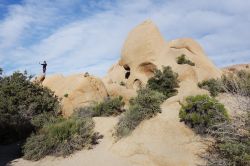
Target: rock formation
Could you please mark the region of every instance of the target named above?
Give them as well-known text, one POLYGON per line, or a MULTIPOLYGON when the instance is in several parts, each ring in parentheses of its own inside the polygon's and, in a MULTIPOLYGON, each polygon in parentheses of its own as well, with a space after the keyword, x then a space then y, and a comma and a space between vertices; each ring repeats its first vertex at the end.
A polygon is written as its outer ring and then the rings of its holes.
MULTIPOLYGON (((146 85, 148 79, 153 76, 155 69, 160 69, 164 66, 171 66, 174 72, 179 73, 180 87, 178 90, 178 95, 170 98, 162 104, 162 113, 151 119, 144 121, 135 129, 131 135, 114 143, 114 139, 112 136, 112 131, 118 119, 117 117, 100 117, 94 118, 96 126, 95 130, 104 135, 104 138, 98 146, 92 150, 88 151, 81 151, 71 157, 63 159, 46 158, 35 163, 39 165, 83 165, 100 166, 98 165, 121 166, 191 166, 204 162, 200 160, 197 154, 204 149, 203 144, 199 141, 200 139, 192 130, 182 123, 179 122, 178 112, 180 108, 178 101, 183 100, 186 96, 204 93, 209 93, 197 87, 197 83, 206 79, 220 77, 222 72, 208 59, 200 45, 192 39, 186 38, 169 41, 165 41, 156 26, 150 21, 145 21, 130 32, 126 40, 122 49, 121 56, 117 63, 112 66, 105 77, 101 79, 92 76, 87 73, 83 74, 73 75, 65 77, 61 75, 55 75, 44 78, 43 85, 48 87, 54 91, 58 96, 62 98, 63 110, 65 116, 69 116, 73 112, 74 108, 88 105, 102 100, 108 96, 122 96, 127 103, 131 97, 135 96, 137 89, 146 85), (177 58, 183 54, 185 54, 187 58, 196 64, 192 66, 186 64, 177 64, 177 58)), ((32 162, 18 161, 24 165, 35 165, 32 162)))
POLYGON ((103 83, 99 78, 92 76, 84 74, 75 74, 77 75, 73 75, 65 77, 61 75, 57 75, 49 76, 44 80, 43 85, 47 87, 48 87, 54 91, 56 95, 62 98, 63 114, 66 116, 68 116, 74 112, 72 111, 76 108, 86 106, 91 104, 95 102, 99 102, 101 101, 108 96, 106 89, 103 83))
POLYGON ((160 69, 164 66, 171 66, 173 70, 179 74, 180 86, 179 90, 183 97, 194 92, 200 93, 202 91, 196 86, 198 82, 209 78, 221 76, 221 71, 208 59, 200 45, 192 39, 186 38, 169 41, 165 41, 157 28, 152 21, 145 21, 130 32, 123 46, 120 60, 110 68, 106 76, 102 80, 92 76, 87 73, 65 77, 58 75, 50 76, 43 81, 43 85, 44 85, 52 89, 58 96, 62 98, 63 108, 65 115, 70 115, 75 107, 85 106, 95 101, 100 101, 109 95, 112 96, 122 96, 127 104, 130 98, 136 95, 136 90, 146 85, 148 79, 153 76, 155 69, 160 69), (177 58, 183 54, 185 54, 187 58, 195 63, 195 66, 177 64, 177 58))
POLYGON ((196 86, 198 82, 209 78, 221 76, 221 72, 207 57, 199 44, 193 40, 188 38, 179 39, 166 42, 152 21, 145 21, 130 32, 123 46, 120 60, 110 68, 106 76, 102 80, 92 76, 87 73, 65 77, 61 75, 50 76, 43 81, 43 85, 48 87, 54 91, 57 95, 63 99, 62 102, 65 115, 70 115, 75 107, 85 106, 95 101, 100 101, 109 95, 112 96, 122 96, 127 104, 130 98, 136 95, 136 90, 146 85, 148 79, 153 76, 155 69, 160 69, 164 66, 171 66, 173 70, 179 74, 180 86, 179 90, 183 97, 192 93, 195 91, 200 94, 201 90, 196 86), (180 55, 185 54, 187 58, 195 63, 195 66, 177 64, 176 58, 180 55))
POLYGON ((179 39, 167 42, 163 38, 158 29, 151 21, 145 21, 130 32, 123 46, 121 58, 109 71, 104 81, 108 91, 113 91, 113 87, 117 87, 120 82, 124 82, 127 89, 134 90, 146 85, 148 79, 153 76, 154 69, 160 69, 164 66, 171 66, 173 70, 179 74, 180 86, 179 90, 183 97, 191 94, 205 92, 196 87, 197 83, 205 79, 220 77, 221 76, 221 72, 208 58, 199 44, 193 40, 188 38, 179 39), (195 63, 195 66, 191 66, 186 64, 183 65, 177 64, 177 57, 181 56, 183 53, 187 58, 195 63))

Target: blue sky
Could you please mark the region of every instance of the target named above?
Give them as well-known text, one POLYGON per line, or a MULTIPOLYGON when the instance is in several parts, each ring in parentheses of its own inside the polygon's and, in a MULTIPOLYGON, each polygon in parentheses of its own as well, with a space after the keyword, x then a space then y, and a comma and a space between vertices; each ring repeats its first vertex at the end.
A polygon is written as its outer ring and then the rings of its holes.
POLYGON ((250 1, 244 0, 135 0, 25 0, 0 0, 0 66, 4 69, 7 74, 17 70, 26 70, 30 73, 35 74, 41 73, 41 66, 38 65, 39 61, 48 60, 48 74, 59 73, 67 74, 83 72, 87 71, 96 75, 103 76, 111 65, 119 59, 122 46, 130 30, 145 20, 150 19, 156 24, 167 41, 178 38, 185 37, 191 37, 198 41, 202 46, 209 57, 213 60, 215 64, 221 67, 233 64, 250 62, 250 1))

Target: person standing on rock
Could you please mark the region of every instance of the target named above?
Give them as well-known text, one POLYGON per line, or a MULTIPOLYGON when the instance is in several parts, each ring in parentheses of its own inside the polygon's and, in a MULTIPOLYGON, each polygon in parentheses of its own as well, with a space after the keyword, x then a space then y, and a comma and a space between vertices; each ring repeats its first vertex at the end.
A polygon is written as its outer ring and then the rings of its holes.
POLYGON ((46 70, 47 64, 45 60, 43 63, 38 62, 40 63, 38 64, 41 64, 43 67, 43 74, 47 73, 46 72, 46 70))

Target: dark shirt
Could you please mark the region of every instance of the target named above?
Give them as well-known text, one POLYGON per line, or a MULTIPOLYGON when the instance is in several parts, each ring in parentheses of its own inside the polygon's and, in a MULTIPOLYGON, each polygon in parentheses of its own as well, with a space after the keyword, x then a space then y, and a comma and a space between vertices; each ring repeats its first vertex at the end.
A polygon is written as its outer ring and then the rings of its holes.
POLYGON ((40 65, 44 66, 42 67, 45 68, 47 67, 47 63, 44 63, 40 65))

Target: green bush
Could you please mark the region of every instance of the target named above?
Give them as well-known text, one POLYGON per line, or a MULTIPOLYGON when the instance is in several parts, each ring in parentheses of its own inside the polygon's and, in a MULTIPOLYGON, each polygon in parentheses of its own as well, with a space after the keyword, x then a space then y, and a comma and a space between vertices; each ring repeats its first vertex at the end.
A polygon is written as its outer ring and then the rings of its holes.
POLYGON ((226 160, 228 166, 245 166, 250 165, 250 140, 248 137, 248 142, 244 141, 236 140, 237 141, 228 142, 218 143, 217 148, 219 155, 226 160))
POLYGON ((30 160, 39 160, 47 155, 62 156, 66 156, 73 153, 75 151, 80 150, 84 148, 90 148, 92 144, 95 144, 98 137, 97 133, 94 132, 94 121, 90 118, 79 118, 73 117, 66 119, 60 117, 54 122, 45 124, 43 128, 39 130, 36 134, 31 135, 27 140, 23 147, 24 158, 30 160))
POLYGON ((200 134, 205 134, 207 133, 207 129, 213 128, 215 126, 214 125, 225 122, 229 119, 226 111, 224 107, 224 105, 220 104, 217 100, 206 95, 196 95, 198 96, 193 96, 187 97, 186 102, 186 104, 182 105, 182 106, 179 113, 180 120, 185 122, 188 126, 194 129, 194 131, 200 134))
POLYGON ((68 98, 66 97, 70 96, 66 93, 65 95, 64 93, 64 97, 68 98))
POLYGON ((121 95, 120 97, 108 98, 103 101, 104 102, 97 103, 92 107, 94 112, 93 116, 113 116, 121 114, 124 110, 123 108, 125 104, 123 101, 121 95))
POLYGON ((217 79, 211 78, 213 79, 206 80, 202 81, 204 82, 198 83, 198 85, 200 88, 208 90, 210 93, 210 95, 214 97, 218 95, 219 93, 224 91, 222 82, 218 79, 217 79))
POLYGON ((195 66, 195 63, 187 59, 186 60, 186 55, 182 54, 181 56, 177 57, 177 63, 180 64, 187 64, 193 66, 195 66))
POLYGON ((164 101, 165 96, 163 94, 145 87, 144 89, 139 90, 138 93, 137 97, 134 98, 130 100, 130 105, 129 110, 125 112, 123 116, 120 119, 116 127, 116 133, 115 133, 118 138, 120 138, 129 134, 145 119, 148 119, 154 116, 158 113, 161 112, 160 104, 164 101))
POLYGON ((163 67, 163 71, 157 70, 155 70, 155 75, 149 79, 147 83, 147 87, 151 89, 162 93, 168 98, 177 94, 177 89, 175 89, 179 87, 178 74, 173 72, 170 66, 166 66, 168 67, 163 67))
POLYGON ((30 80, 32 76, 28 76, 26 72, 24 73, 16 72, 12 74, 13 75, 0 77, 0 139, 0 144, 4 144, 9 143, 26 138, 35 128, 41 128, 37 123, 35 127, 32 123, 36 118, 42 114, 51 113, 49 114, 55 116, 60 113, 60 107, 58 99, 53 92, 48 89, 37 84, 32 83, 30 80))
POLYGON ((80 117, 92 117, 109 116, 115 116, 120 114, 125 111, 123 107, 124 107, 125 103, 123 101, 121 96, 112 98, 109 97, 107 98, 103 101, 99 103, 94 103, 93 105, 86 107, 76 108, 74 111, 74 112, 73 116, 80 117))
POLYGON ((95 114, 93 110, 93 107, 91 106, 87 106, 89 107, 84 107, 76 108, 73 113, 72 116, 75 117, 79 117, 83 118, 90 117, 88 118, 94 117, 94 113, 95 114))
POLYGON ((121 81, 120 84, 121 86, 125 86, 126 85, 125 82, 121 81))

